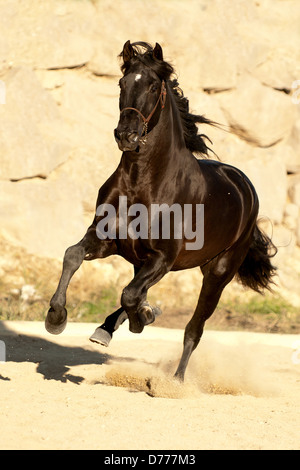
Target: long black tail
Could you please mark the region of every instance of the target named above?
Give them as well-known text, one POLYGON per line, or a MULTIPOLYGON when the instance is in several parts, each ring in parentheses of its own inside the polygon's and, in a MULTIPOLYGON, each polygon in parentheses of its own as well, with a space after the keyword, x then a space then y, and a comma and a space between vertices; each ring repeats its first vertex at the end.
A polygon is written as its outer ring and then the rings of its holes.
POLYGON ((262 293, 264 289, 271 290, 270 284, 274 283, 272 279, 276 271, 276 267, 272 266, 271 259, 277 253, 277 249, 269 237, 260 230, 256 224, 254 231, 254 236, 253 241, 245 258, 241 266, 238 271, 237 276, 238 280, 244 285, 252 289, 257 292, 262 293))

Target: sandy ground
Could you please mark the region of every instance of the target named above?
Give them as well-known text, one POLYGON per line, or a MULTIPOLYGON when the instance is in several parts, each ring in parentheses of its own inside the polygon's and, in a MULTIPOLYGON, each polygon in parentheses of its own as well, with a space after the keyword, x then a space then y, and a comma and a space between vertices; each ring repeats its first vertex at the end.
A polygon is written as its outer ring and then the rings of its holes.
POLYGON ((147 326, 142 335, 131 335, 125 323, 116 334, 108 349, 89 342, 88 338, 94 331, 96 324, 69 323, 64 333, 59 336, 51 336, 45 330, 42 322, 0 322, 0 338, 6 347, 6 362, 0 363, 0 386, 1 408, 0 413, 1 449, 100 449, 125 450, 146 449, 155 450, 236 449, 300 449, 300 366, 297 352, 293 354, 293 346, 300 337, 295 335, 276 335, 245 332, 226 332, 206 331, 200 345, 191 359, 185 385, 179 385, 171 378, 181 354, 183 331, 147 326))

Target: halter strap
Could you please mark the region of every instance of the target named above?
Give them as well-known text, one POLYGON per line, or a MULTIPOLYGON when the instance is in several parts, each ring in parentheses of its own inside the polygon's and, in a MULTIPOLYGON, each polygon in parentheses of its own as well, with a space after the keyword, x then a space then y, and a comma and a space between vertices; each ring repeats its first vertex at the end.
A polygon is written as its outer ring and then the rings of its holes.
POLYGON ((161 91, 157 101, 152 111, 147 118, 137 109, 132 107, 127 107, 122 109, 120 113, 121 114, 126 110, 132 110, 137 112, 141 117, 144 123, 144 127, 146 131, 147 130, 148 124, 155 112, 160 101, 161 103, 161 109, 164 109, 166 100, 167 91, 165 85, 165 81, 163 80, 162 82, 161 91))

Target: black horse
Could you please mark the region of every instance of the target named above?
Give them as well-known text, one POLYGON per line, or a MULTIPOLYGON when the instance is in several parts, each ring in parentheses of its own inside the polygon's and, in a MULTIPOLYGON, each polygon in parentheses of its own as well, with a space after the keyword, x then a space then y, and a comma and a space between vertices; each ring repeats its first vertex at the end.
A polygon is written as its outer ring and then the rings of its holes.
POLYGON ((71 278, 84 260, 91 260, 119 254, 134 266, 134 278, 122 292, 120 308, 106 318, 105 323, 98 327, 90 339, 107 346, 114 332, 124 320, 128 318, 130 332, 141 333, 145 325, 152 323, 161 311, 147 302, 147 290, 159 281, 168 272, 200 266, 203 276, 203 284, 195 312, 185 329, 183 353, 175 376, 182 380, 191 354, 198 344, 203 332, 204 323, 214 312, 224 288, 235 276, 245 285, 259 292, 270 287, 275 270, 270 260, 276 250, 272 242, 257 226, 258 198, 253 186, 247 177, 235 167, 207 159, 208 149, 205 135, 199 135, 196 124, 215 124, 204 117, 190 113, 188 100, 183 94, 173 76, 173 67, 164 60, 161 46, 157 43, 154 48, 145 42, 132 43, 126 41, 121 54, 123 75, 120 81, 120 119, 114 135, 122 154, 120 162, 116 170, 100 189, 98 194, 96 215, 93 222, 80 242, 66 250, 61 278, 57 289, 51 300, 46 320, 46 328, 50 333, 59 334, 65 327, 67 321, 66 300, 66 291, 71 278), (124 216, 120 201, 127 203, 127 224, 137 212, 131 208, 146 208, 149 214, 135 221, 135 232, 124 236, 124 216), (168 236, 163 236, 164 213, 162 209, 155 218, 149 215, 152 209, 169 208, 169 219, 168 236), (158 222, 162 224, 154 234, 152 229, 158 222), (184 208, 190 208, 188 217, 184 217, 184 208), (182 209, 180 219, 175 213, 177 208, 182 209), (110 207, 115 217, 108 217, 110 207), (197 159, 193 153, 199 154, 201 158, 197 159))

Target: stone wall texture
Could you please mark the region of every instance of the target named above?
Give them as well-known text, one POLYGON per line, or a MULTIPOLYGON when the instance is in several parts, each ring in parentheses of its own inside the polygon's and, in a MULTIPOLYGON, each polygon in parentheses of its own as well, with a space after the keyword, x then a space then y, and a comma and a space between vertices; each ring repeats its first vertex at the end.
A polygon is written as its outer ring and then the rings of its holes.
POLYGON ((280 245, 279 262, 299 259, 300 227, 300 0, 154 0, 53 0, 21 2, 17 0, 0 0, 0 123, 0 233, 6 239, 25 248, 28 252, 47 257, 62 257, 66 248, 79 240, 92 220, 98 189, 117 166, 121 155, 112 136, 118 120, 118 82, 120 73, 118 56, 126 40, 159 42, 163 48, 165 58, 174 65, 181 88, 189 99, 191 110, 234 129, 232 133, 205 127, 201 130, 213 140, 213 149, 222 161, 239 167, 249 176, 257 189, 260 200, 260 215, 264 217, 276 243, 280 245))

